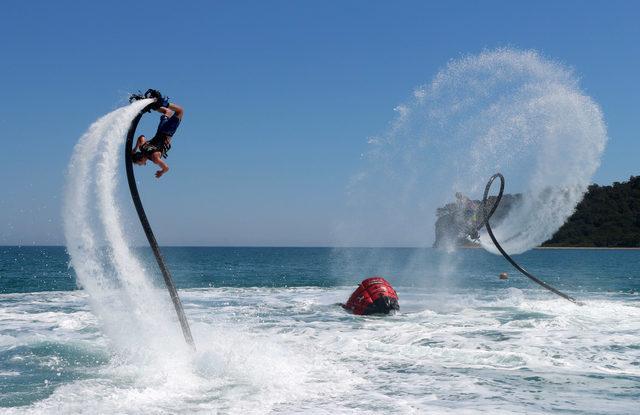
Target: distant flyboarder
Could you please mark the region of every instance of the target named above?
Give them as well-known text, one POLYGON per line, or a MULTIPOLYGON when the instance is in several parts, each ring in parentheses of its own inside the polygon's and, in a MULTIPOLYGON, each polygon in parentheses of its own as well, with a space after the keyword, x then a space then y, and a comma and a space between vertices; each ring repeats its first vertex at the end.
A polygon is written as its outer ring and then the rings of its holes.
POLYGON ((161 113, 160 122, 156 134, 151 140, 147 141, 145 135, 140 135, 137 140, 136 144, 132 150, 132 161, 138 165, 146 165, 146 161, 150 160, 161 168, 155 174, 155 178, 159 178, 169 170, 169 166, 161 159, 167 157, 167 153, 171 148, 171 140, 177 129, 180 124, 184 112, 182 107, 174 103, 170 103, 168 97, 163 96, 158 90, 149 89, 145 94, 133 94, 130 98, 130 102, 137 100, 148 98, 155 98, 156 102, 152 109, 161 113))
POLYGON ((372 277, 362 281, 357 288, 352 294, 346 304, 341 306, 356 315, 387 314, 399 310, 398 295, 391 285, 383 277, 372 277))
POLYGON ((473 201, 460 192, 455 192, 456 202, 456 219, 460 227, 461 236, 476 241, 479 239, 478 227, 480 216, 479 218, 480 207, 479 203, 473 201))

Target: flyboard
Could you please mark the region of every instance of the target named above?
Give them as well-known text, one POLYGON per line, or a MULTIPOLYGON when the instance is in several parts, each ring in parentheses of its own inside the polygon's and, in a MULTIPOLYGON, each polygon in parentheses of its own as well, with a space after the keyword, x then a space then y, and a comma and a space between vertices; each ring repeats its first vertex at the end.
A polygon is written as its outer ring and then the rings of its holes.
POLYGON ((510 256, 506 252, 501 246, 494 235, 489 221, 491 217, 495 212, 502 198, 504 192, 505 182, 504 176, 500 173, 495 173, 489 180, 485 188, 482 205, 483 220, 477 228, 477 232, 484 226, 492 241, 496 247, 503 256, 511 265, 528 278, 548 290, 561 297, 578 305, 584 305, 584 303, 578 301, 574 298, 562 292, 531 274, 523 268, 510 256), (488 205, 488 195, 493 183, 497 178, 500 179, 500 186, 498 194, 494 203, 489 210, 488 205))
POLYGON ((136 183, 133 169, 132 156, 131 152, 135 133, 140 120, 144 113, 150 111, 154 105, 154 101, 143 108, 132 121, 128 131, 125 147, 125 161, 128 184, 135 207, 142 226, 160 269, 166 286, 168 290, 178 317, 186 343, 195 350, 195 346, 188 321, 185 316, 182 304, 170 273, 166 265, 148 220, 140 198, 136 183))

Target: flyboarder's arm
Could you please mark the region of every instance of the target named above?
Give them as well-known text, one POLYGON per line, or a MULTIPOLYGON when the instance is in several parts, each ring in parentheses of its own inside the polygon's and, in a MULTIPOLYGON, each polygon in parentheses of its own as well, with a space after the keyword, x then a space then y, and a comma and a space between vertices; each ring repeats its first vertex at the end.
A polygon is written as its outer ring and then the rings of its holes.
POLYGON ((151 161, 159 166, 160 166, 161 170, 156 171, 155 178, 159 178, 169 170, 169 166, 162 160, 160 152, 154 152, 151 157, 151 161))

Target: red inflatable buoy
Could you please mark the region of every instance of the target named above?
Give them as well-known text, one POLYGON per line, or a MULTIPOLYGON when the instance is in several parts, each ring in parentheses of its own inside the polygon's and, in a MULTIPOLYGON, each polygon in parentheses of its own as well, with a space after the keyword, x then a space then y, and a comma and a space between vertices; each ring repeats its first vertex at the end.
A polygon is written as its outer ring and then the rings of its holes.
POLYGON ((391 285, 383 277, 372 277, 362 281, 357 288, 352 294, 347 302, 343 307, 358 315, 381 314, 388 314, 394 310, 399 310, 398 295, 391 285))

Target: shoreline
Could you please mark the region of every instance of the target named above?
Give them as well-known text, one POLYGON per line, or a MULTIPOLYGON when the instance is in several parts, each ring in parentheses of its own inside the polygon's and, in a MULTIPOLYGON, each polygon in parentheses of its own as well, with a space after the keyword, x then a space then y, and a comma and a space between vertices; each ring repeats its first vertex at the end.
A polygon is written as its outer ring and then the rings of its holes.
POLYGON ((553 249, 565 249, 563 250, 571 249, 580 250, 578 249, 589 250, 640 250, 640 247, 582 247, 578 246, 574 247, 570 246, 557 246, 559 247, 551 246, 546 247, 542 246, 533 248, 534 249, 546 250, 553 249))
MULTIPOLYGON (((281 249, 285 248, 302 249, 439 249, 433 246, 423 247, 399 246, 321 246, 304 245, 298 246, 280 246, 276 245, 270 246, 232 245, 173 245, 169 244, 159 246, 162 248, 213 248, 236 249, 248 248, 251 249, 281 249)), ((640 250, 640 247, 600 247, 578 246, 539 246, 530 249, 539 250, 640 250)), ((5 248, 57 248, 66 249, 65 245, 0 245, 0 249, 5 248)), ((463 245, 455 247, 458 249, 482 249, 482 245, 463 245)), ((130 248, 148 248, 148 245, 137 245, 130 248)))
MULTIPOLYGON (((629 250, 633 251, 636 250, 640 250, 640 247, 599 247, 577 246, 540 246, 532 248, 534 250, 629 250)), ((456 248, 469 249, 481 249, 483 248, 479 245, 475 246, 461 246, 456 248)))

